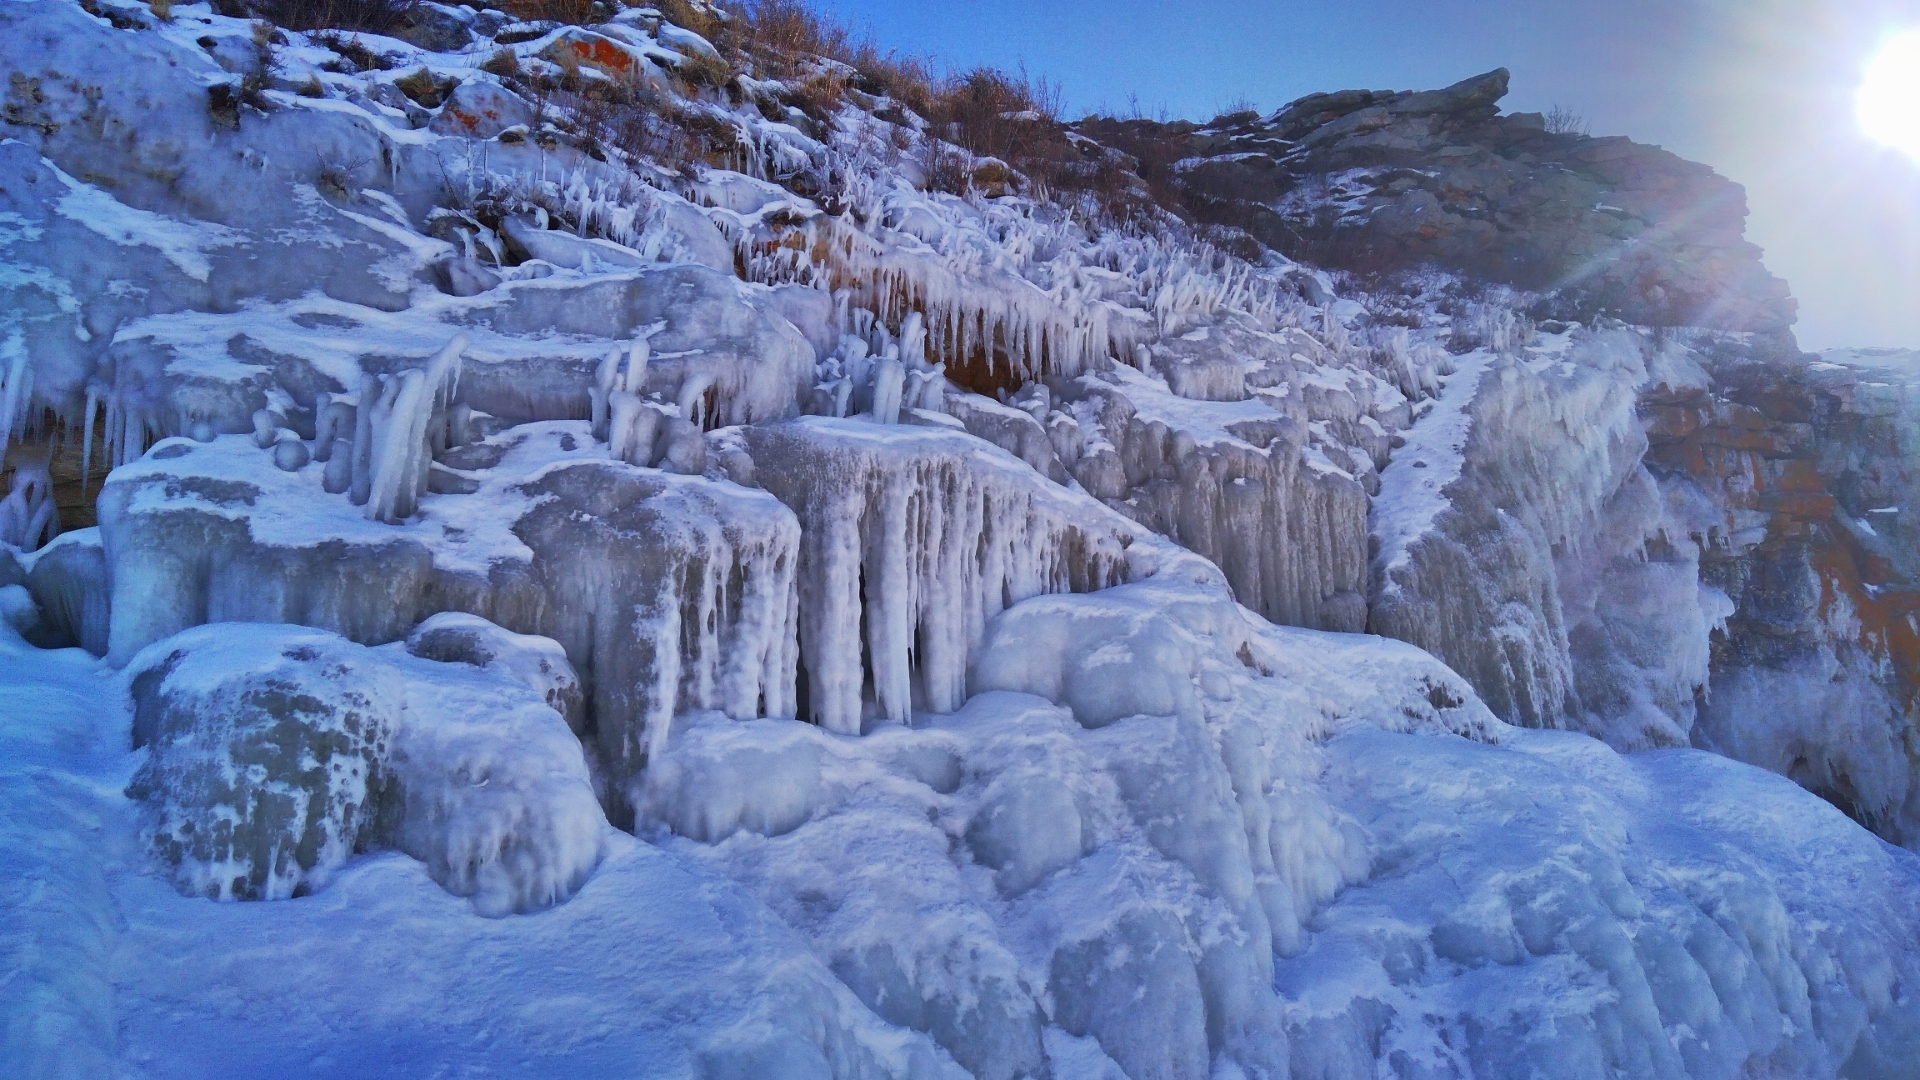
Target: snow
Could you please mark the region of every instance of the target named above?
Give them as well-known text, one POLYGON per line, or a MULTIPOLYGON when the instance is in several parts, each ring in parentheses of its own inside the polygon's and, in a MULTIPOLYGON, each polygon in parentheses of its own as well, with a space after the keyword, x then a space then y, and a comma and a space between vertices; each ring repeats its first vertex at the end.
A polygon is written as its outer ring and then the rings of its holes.
POLYGON ((205 250, 240 243, 241 235, 234 230, 203 222, 184 222, 151 212, 127 206, 96 186, 79 181, 43 158, 43 163, 69 191, 56 202, 56 212, 115 243, 128 246, 141 245, 154 248, 183 273, 196 281, 207 282, 212 271, 205 250))
POLYGON ((1397 452, 1393 468, 1381 474, 1381 490, 1374 498, 1368 517, 1380 541, 1374 573, 1390 581, 1391 571, 1409 562, 1411 547, 1432 530, 1436 518, 1452 505, 1446 493, 1463 472, 1465 452, 1473 423, 1469 408, 1479 390, 1480 382, 1497 357, 1484 349, 1457 358, 1455 373, 1445 377, 1429 413, 1405 434, 1408 443, 1397 452))

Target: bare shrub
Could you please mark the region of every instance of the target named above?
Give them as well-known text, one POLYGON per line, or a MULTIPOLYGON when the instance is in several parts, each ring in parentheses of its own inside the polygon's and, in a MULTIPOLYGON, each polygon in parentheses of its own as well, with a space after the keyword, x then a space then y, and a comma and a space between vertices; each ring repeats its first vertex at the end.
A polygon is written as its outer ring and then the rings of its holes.
POLYGON ((1555 134, 1589 137, 1591 133, 1591 125, 1583 115, 1565 106, 1554 104, 1545 116, 1545 125, 1548 132, 1555 134))
POLYGON ((337 31, 324 31, 311 34, 310 40, 334 52, 341 60, 344 74, 356 74, 367 71, 380 70, 390 70, 398 65, 398 60, 393 56, 373 50, 356 35, 343 34, 337 31))

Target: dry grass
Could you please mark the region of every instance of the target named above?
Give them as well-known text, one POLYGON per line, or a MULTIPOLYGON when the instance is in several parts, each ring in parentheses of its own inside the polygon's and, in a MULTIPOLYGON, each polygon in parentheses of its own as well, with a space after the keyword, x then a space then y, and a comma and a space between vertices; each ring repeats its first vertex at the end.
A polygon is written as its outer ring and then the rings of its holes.
POLYGON ((330 30, 356 31, 386 35, 398 28, 414 6, 413 0, 268 0, 253 7, 264 18, 279 26, 295 31, 330 30))
POLYGON ((503 47, 498 49, 480 66, 481 70, 505 79, 516 78, 522 76, 522 69, 517 54, 510 48, 503 47))
POLYGON ((518 19, 528 22, 553 22, 577 25, 600 21, 594 0, 504 0, 498 7, 518 19))
POLYGON ((721 28, 725 25, 711 8, 698 0, 659 0, 652 4, 668 21, 699 34, 711 42, 715 42, 716 36, 721 36, 721 28))
POLYGON ((344 74, 356 74, 367 71, 380 70, 391 70, 399 63, 393 56, 370 49, 357 35, 342 34, 336 31, 313 33, 310 40, 334 52, 341 60, 344 74))

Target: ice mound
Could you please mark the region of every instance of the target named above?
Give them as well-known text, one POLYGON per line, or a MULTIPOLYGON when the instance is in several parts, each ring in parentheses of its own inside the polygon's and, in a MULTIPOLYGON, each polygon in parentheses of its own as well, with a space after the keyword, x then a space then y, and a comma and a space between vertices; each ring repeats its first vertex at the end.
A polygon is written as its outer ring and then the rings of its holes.
POLYGON ((1088 594, 1034 596, 991 618, 973 663, 969 700, 951 715, 917 714, 912 727, 881 723, 859 738, 791 721, 685 717, 636 783, 637 828, 741 881, 810 939, 845 982, 885 1019, 929 1033, 975 1076, 1061 1075, 1077 1046, 1135 1076, 1202 1076, 1229 1063, 1251 1075, 1285 1073, 1284 1005, 1269 990, 1274 957, 1305 949, 1312 914, 1342 887, 1367 876, 1368 843, 1360 829, 1319 794, 1320 736, 1364 725, 1499 738, 1504 730, 1459 678, 1420 651, 1389 641, 1271 628, 1234 603, 1216 577, 1198 583, 1172 566, 1145 581, 1088 594))
POLYGON ((1697 751, 1673 750, 1623 756, 1580 734, 1514 731, 1501 747, 1359 729, 1328 744, 1328 796, 1364 823, 1378 847, 1372 880, 1341 894, 1320 914, 1310 948, 1277 964, 1276 983, 1289 1000, 1293 1076, 1364 1076, 1382 1059, 1400 1075, 1901 1076, 1920 1058, 1920 1004, 1909 989, 1919 975, 1909 943, 1920 918, 1915 857, 1878 841, 1830 807, 1781 778, 1697 751))
POLYGON ((280 625, 209 624, 156 643, 136 656, 126 670, 135 705, 134 742, 149 752, 128 791, 150 805, 152 848, 183 892, 226 900, 284 899, 322 888, 356 852, 392 846, 421 860, 435 880, 488 916, 534 910, 562 902, 578 890, 599 859, 605 825, 577 739, 536 690, 511 677, 464 664, 436 663, 391 648, 371 650, 324 631, 280 625))

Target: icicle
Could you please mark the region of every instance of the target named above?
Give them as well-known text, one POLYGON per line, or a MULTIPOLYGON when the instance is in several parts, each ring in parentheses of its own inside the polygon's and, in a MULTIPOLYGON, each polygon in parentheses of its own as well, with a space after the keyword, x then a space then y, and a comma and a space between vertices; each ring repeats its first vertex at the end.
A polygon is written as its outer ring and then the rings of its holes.
POLYGON ((316 422, 316 436, 314 442, 314 459, 324 463, 330 461, 336 441, 350 439, 356 427, 356 408, 338 401, 327 404, 319 413, 316 422))
POLYGON ((0 460, 4 460, 8 448, 14 435, 22 430, 29 415, 32 394, 33 370, 23 337, 16 329, 9 336, 4 347, 0 349, 0 360, 9 360, 0 376, 0 460))
POLYGON ((609 439, 610 397, 615 388, 621 356, 620 350, 615 348, 609 351, 596 370, 594 383, 589 389, 592 410, 591 421, 592 437, 597 440, 609 439))
POLYGON ((0 541, 27 551, 35 550, 59 532, 58 519, 50 472, 50 453, 16 448, 12 455, 13 476, 9 493, 0 503, 0 541))
MULTIPOLYGON (((91 460, 94 437, 95 417, 98 406, 97 394, 90 385, 86 392, 83 432, 81 495, 84 502, 91 470, 91 460)), ((0 446, 0 456, 4 456, 4 446, 0 446)))
POLYGON ((634 341, 629 348, 625 382, 625 388, 628 392, 638 394, 643 392, 650 356, 650 337, 665 325, 658 323, 649 327, 634 341))
POLYGON ((251 419, 254 429, 252 438, 257 448, 269 449, 275 444, 277 432, 283 424, 283 418, 270 409, 262 408, 254 412, 251 419))
POLYGON ((885 425, 890 425, 898 423, 902 401, 904 378, 904 368, 889 346, 889 355, 875 368, 873 393, 872 416, 875 422, 885 425))
POLYGON ((360 381, 351 456, 351 483, 349 489, 350 501, 357 505, 365 505, 370 497, 372 480, 373 418, 386 391, 385 386, 375 375, 364 375, 360 381))
POLYGON ((681 417, 704 427, 706 408, 705 393, 715 385, 714 376, 708 372, 699 372, 689 376, 683 383, 677 399, 677 404, 681 417))
POLYGON ((654 448, 662 415, 636 394, 623 390, 615 390, 610 398, 611 416, 609 431, 609 456, 633 465, 645 467, 654 464, 654 448))

